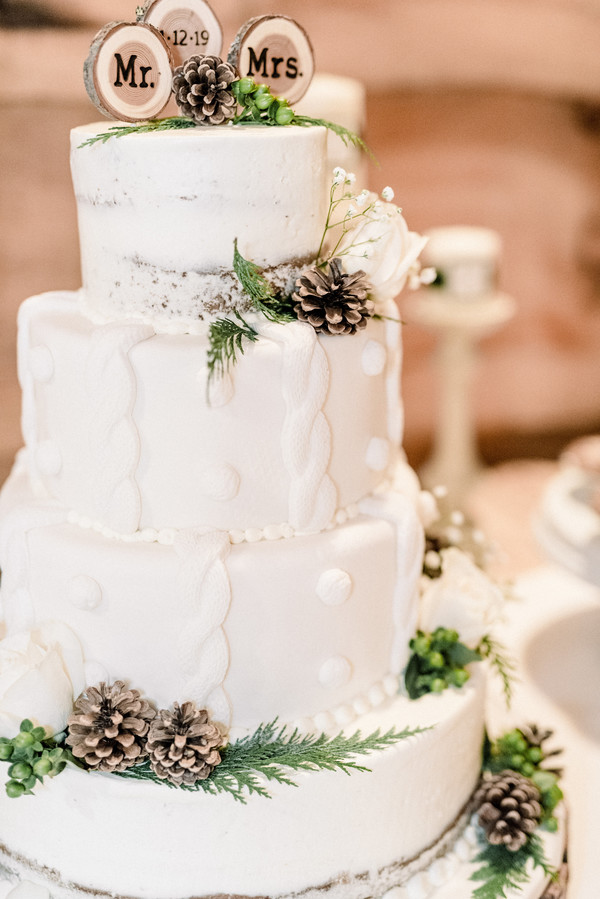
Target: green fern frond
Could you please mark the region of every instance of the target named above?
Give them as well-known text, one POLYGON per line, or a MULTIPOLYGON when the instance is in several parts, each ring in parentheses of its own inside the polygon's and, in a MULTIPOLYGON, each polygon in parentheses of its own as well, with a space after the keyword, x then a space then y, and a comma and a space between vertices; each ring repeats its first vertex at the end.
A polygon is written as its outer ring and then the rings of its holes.
POLYGON ((229 318, 220 318, 211 323, 208 334, 209 346, 207 353, 208 384, 215 375, 223 375, 231 366, 237 362, 238 354, 244 354, 244 340, 255 342, 258 338, 258 332, 242 318, 238 312, 234 310, 235 319, 229 318))
POLYGON ((483 864, 471 876, 470 880, 483 882, 473 893, 473 899, 509 899, 507 891, 517 889, 529 881, 530 877, 527 866, 530 859, 535 867, 541 867, 547 876, 553 878, 557 876, 556 871, 550 866, 545 857, 542 840, 534 833, 518 851, 512 852, 504 846, 486 845, 477 856, 475 862, 483 864))
POLYGON ((343 141, 346 146, 353 146, 360 149, 366 153, 372 160, 376 161, 373 153, 363 139, 356 133, 338 124, 323 119, 315 118, 303 115, 295 114, 292 120, 292 124, 303 126, 319 126, 324 127, 337 135, 343 141))
POLYGON ((118 125, 112 126, 106 131, 91 137, 78 146, 81 148, 92 145, 99 142, 105 143, 110 139, 114 137, 122 137, 132 134, 153 132, 171 130, 177 130, 196 127, 196 123, 192 119, 184 117, 175 116, 162 119, 157 119, 138 123, 130 125, 118 125))
POLYGON ((487 659, 496 672, 502 682, 506 705, 510 708, 513 692, 513 683, 516 677, 516 666, 515 661, 509 656, 505 647, 489 635, 485 635, 482 639, 477 649, 483 658, 487 659))
POLYGON ((250 298, 255 310, 261 313, 270 321, 280 323, 292 321, 295 317, 292 313, 292 305, 288 298, 278 295, 272 286, 264 276, 261 269, 253 262, 244 258, 239 251, 236 238, 234 242, 234 255, 233 264, 234 270, 245 292, 250 298))
MULTIPOLYGON (((244 804, 248 795, 271 796, 264 784, 270 781, 289 786, 298 786, 289 772, 337 770, 350 775, 353 771, 364 772, 371 770, 358 762, 356 758, 389 748, 399 741, 423 732, 429 728, 405 728, 400 731, 391 729, 383 734, 378 730, 364 738, 359 731, 347 737, 343 732, 332 737, 325 734, 300 734, 297 729, 290 732, 276 720, 259 726, 253 733, 226 746, 221 751, 222 760, 207 779, 191 785, 183 785, 176 788, 196 792, 201 791, 211 794, 226 793, 244 804)), ((122 777, 164 783, 152 770, 148 761, 117 774, 122 777)))

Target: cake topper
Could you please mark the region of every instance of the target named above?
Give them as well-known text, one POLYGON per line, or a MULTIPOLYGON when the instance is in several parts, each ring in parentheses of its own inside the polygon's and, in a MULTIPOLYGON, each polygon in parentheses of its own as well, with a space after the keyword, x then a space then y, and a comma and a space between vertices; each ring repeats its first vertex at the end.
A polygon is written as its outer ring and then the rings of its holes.
POLYGON ((140 22, 136 23, 112 22, 99 31, 95 37, 84 65, 84 82, 90 99, 104 115, 130 122, 144 121, 155 117, 164 109, 171 95, 172 83, 172 56, 167 43, 158 30, 150 24, 140 22))
POLYGON ((249 19, 238 32, 231 46, 227 61, 238 68, 241 78, 251 78, 270 87, 275 95, 285 97, 291 104, 296 102, 306 93, 314 73, 314 56, 312 46, 304 29, 290 17, 268 15, 249 19))
POLYGON ((207 55, 220 56, 223 43, 223 35, 220 23, 212 9, 205 0, 165 0, 147 0, 146 4, 138 8, 138 20, 152 25, 159 30, 169 45, 176 66, 180 66, 192 55, 207 55))

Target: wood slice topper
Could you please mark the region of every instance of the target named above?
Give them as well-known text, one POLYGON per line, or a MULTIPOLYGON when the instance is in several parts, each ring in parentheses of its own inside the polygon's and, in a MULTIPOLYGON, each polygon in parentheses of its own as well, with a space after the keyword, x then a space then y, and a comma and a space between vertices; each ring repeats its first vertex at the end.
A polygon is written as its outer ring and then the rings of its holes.
POLYGON ((154 118, 164 109, 170 97, 172 88, 172 58, 168 45, 157 29, 145 23, 131 23, 113 22, 103 28, 95 37, 84 65, 84 79, 88 95, 100 111, 107 116, 130 122, 142 121, 154 118))
POLYGON ((284 97, 292 104, 300 99, 309 87, 314 71, 314 55, 310 41, 304 29, 293 20, 285 16, 263 16, 251 19, 244 24, 236 36, 229 52, 228 61, 238 69, 241 77, 252 77, 256 82, 268 84, 274 95, 284 97))
POLYGON ((214 55, 220 57, 223 44, 223 32, 219 21, 208 3, 202 0, 148 0, 141 13, 141 20, 152 25, 158 29, 170 46, 175 66, 180 66, 190 57, 196 55, 214 55))

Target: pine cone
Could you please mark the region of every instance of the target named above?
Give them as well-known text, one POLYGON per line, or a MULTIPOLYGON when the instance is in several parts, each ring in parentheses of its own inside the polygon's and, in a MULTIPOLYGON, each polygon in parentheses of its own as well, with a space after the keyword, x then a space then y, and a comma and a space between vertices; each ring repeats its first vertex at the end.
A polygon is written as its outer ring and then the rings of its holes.
POLYGON ((531 746, 542 747, 542 744, 553 735, 553 730, 542 730, 535 724, 524 725, 518 728, 527 742, 531 746))
POLYGON ((233 66, 216 56, 191 56, 183 65, 176 68, 173 75, 173 90, 176 101, 183 115, 190 117, 199 124, 219 125, 233 118, 236 112, 237 104, 230 86, 239 77, 233 66))
POLYGON ((335 258, 329 264, 329 271, 315 267, 307 271, 297 279, 293 298, 296 302, 294 309, 300 321, 308 322, 318 331, 334 334, 352 334, 366 326, 367 320, 374 314, 374 304, 367 297, 370 288, 364 271, 348 274, 342 272, 341 259, 335 258))
POLYGON ((479 808, 477 812, 479 823, 484 830, 489 843, 493 845, 503 845, 513 853, 523 846, 540 822, 542 811, 539 791, 529 779, 512 770, 506 770, 484 780, 475 794, 474 803, 479 808))
POLYGON ((75 757, 83 760, 88 767, 101 771, 121 771, 137 763, 146 756, 145 740, 150 722, 157 712, 142 698, 137 690, 127 690, 122 680, 110 685, 101 682, 97 687, 88 687, 76 700, 74 713, 68 718, 68 734, 66 741, 71 748, 75 757))
POLYGON ((207 778, 215 767, 222 761, 218 748, 224 741, 219 729, 210 721, 207 710, 198 710, 193 702, 185 702, 180 706, 176 702, 173 707, 173 711, 161 710, 150 726, 147 745, 151 767, 158 777, 165 779, 176 785, 190 785, 207 778))

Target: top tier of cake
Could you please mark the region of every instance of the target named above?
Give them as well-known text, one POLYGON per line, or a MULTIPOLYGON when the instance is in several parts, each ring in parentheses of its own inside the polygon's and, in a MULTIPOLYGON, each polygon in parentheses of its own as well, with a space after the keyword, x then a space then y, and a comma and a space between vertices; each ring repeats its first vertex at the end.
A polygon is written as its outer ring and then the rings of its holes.
POLYGON ((97 319, 136 318, 199 320, 213 313, 246 308, 248 303, 232 270, 235 239, 242 255, 268 271, 269 279, 279 286, 290 286, 298 273, 316 258, 323 230, 327 203, 326 130, 320 127, 269 128, 246 126, 189 129, 130 135, 82 147, 83 142, 107 130, 104 122, 77 128, 71 134, 71 164, 78 210, 85 310, 97 319))

